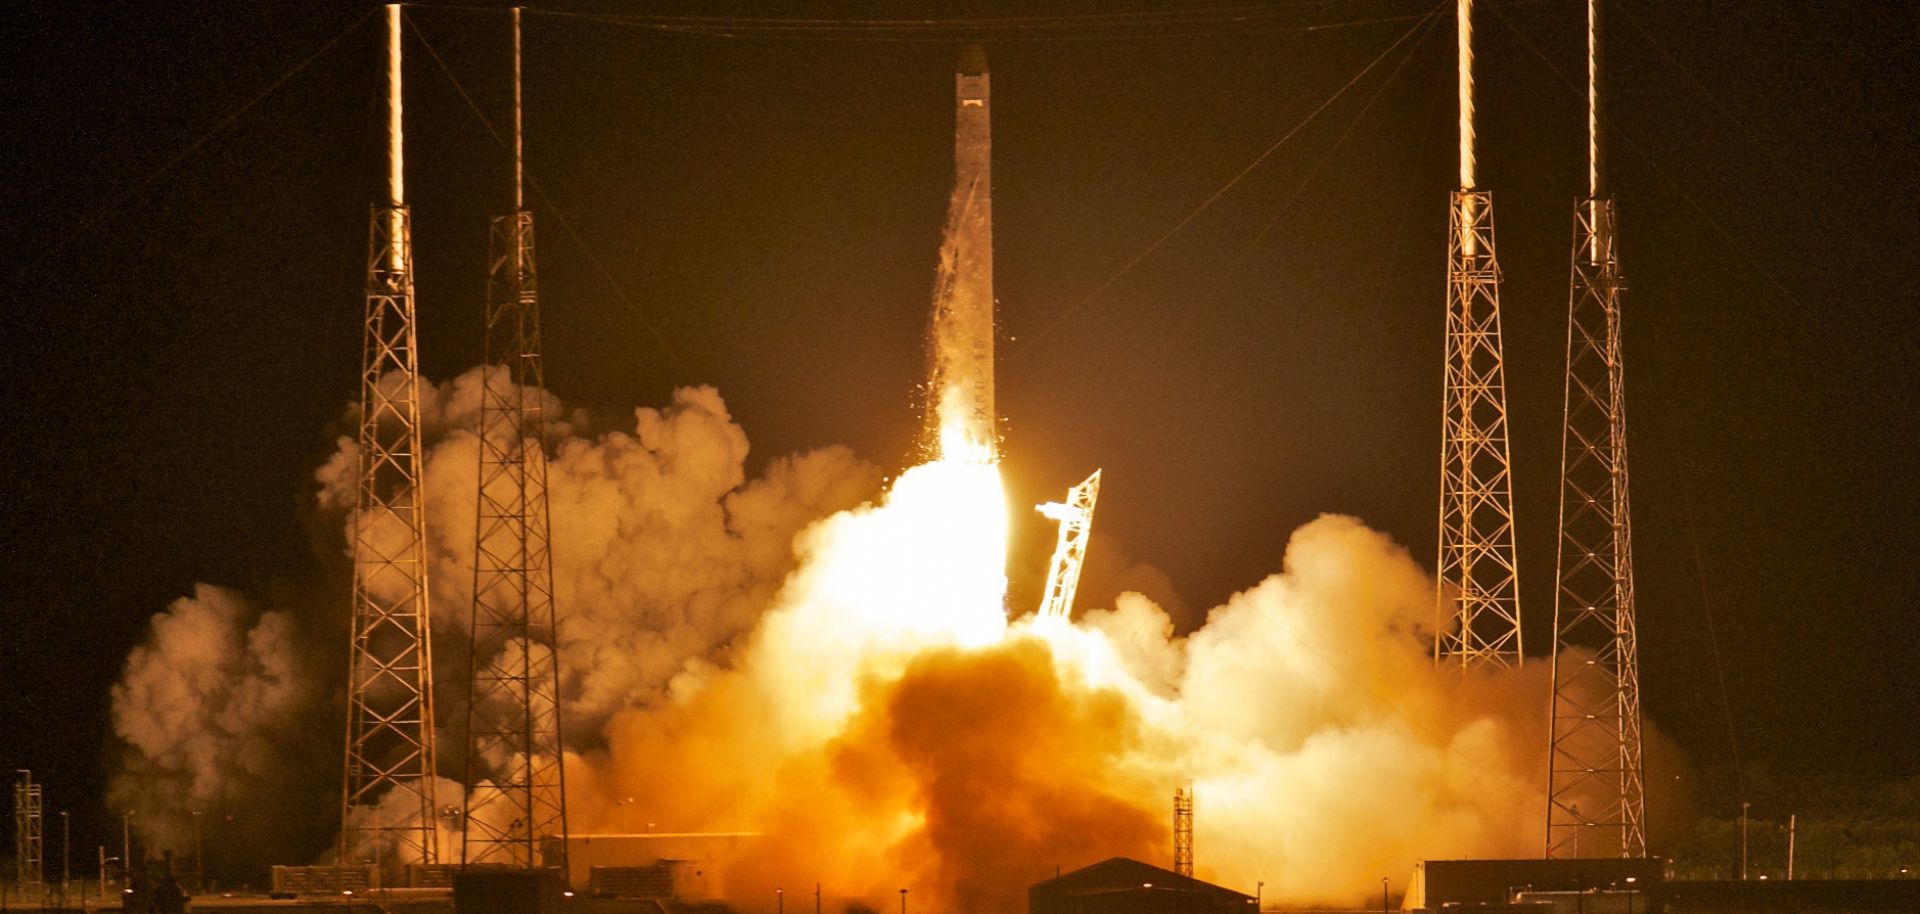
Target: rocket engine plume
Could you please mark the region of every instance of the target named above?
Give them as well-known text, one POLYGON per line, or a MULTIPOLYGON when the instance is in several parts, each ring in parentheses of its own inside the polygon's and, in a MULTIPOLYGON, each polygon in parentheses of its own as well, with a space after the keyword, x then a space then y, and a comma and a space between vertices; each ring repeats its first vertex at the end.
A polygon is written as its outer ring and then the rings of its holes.
POLYGON ((930 374, 927 391, 927 450, 933 459, 994 463, 999 458, 994 398, 995 305, 992 286, 992 226, 989 75, 984 51, 975 44, 963 50, 956 73, 955 181, 939 263, 929 335, 930 374))

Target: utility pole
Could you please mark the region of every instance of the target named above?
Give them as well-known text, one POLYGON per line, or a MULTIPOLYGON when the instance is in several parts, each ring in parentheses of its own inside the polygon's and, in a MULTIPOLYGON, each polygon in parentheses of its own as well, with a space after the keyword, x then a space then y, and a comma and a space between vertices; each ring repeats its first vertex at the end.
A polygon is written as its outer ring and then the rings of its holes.
POLYGON ((1796 835, 1796 826, 1797 814, 1789 814, 1786 877, 1790 882, 1794 877, 1795 839, 1796 835))
POLYGON ((132 864, 130 834, 130 821, 133 816, 132 811, 127 811, 122 814, 123 824, 123 852, 121 860, 122 866, 122 882, 123 888, 131 886, 132 864))
POLYGON ((1744 882, 1748 877, 1748 829, 1750 802, 1743 801, 1741 805, 1739 878, 1744 882))
POLYGON ((1472 0, 1457 0, 1459 132, 1459 187, 1451 196, 1442 458, 1436 586, 1439 611, 1434 633, 1436 663, 1468 669, 1517 667, 1522 663, 1522 650, 1499 294, 1500 274, 1495 255, 1491 195, 1476 188, 1475 169, 1471 23, 1472 0))
POLYGON ((1625 425, 1620 296, 1623 288, 1617 250, 1614 202, 1606 185, 1600 59, 1600 0, 1588 0, 1588 71, 1589 183, 1587 196, 1576 204, 1568 320, 1557 563, 1546 857, 1579 857, 1583 842, 1589 856, 1644 857, 1646 853, 1641 721, 1625 425))
POLYGON ((61 906, 65 906, 67 893, 71 878, 70 873, 70 817, 68 811, 62 810, 60 814, 62 827, 62 842, 61 887, 60 892, 61 906))
POLYGON ((349 667, 339 856, 342 863, 359 862, 368 847, 392 848, 403 862, 437 863, 433 691, 420 414, 418 354, 410 221, 404 186, 400 5, 386 7, 388 182, 386 199, 372 207, 365 305, 357 458, 357 498, 351 524, 353 566, 349 667))

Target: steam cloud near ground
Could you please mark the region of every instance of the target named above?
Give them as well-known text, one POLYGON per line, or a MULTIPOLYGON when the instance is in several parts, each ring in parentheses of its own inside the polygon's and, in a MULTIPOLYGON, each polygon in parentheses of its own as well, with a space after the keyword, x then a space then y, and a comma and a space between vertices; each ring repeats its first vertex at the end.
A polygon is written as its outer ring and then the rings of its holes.
MULTIPOLYGON (((879 469, 838 447, 779 458, 748 480, 746 437, 712 387, 681 388, 666 408, 636 410, 631 430, 592 432, 586 418, 552 403, 550 483, 569 739, 569 808, 576 832, 621 831, 625 815, 667 831, 760 831, 767 836, 749 865, 718 875, 724 897, 741 910, 772 909, 773 888, 821 883, 830 902, 880 907, 910 886, 917 910, 966 913, 1019 910, 1028 883, 1117 853, 1167 864, 1173 786, 1195 783, 1197 875, 1286 901, 1357 901, 1427 857, 1532 856, 1542 844, 1545 663, 1494 677, 1435 670, 1427 656, 1434 585, 1402 548, 1352 517, 1324 516, 1292 534, 1280 570, 1208 612, 1203 626, 1181 638, 1162 606, 1139 594, 1088 592, 1073 628, 1050 629, 951 603, 974 582, 948 576, 980 547, 967 524, 925 524, 957 489, 912 469, 883 494, 879 469)), ((343 659, 295 645, 334 629, 313 614, 255 609, 230 590, 203 585, 159 615, 114 692, 114 727, 128 749, 110 801, 137 809, 136 828, 157 846, 185 847, 192 808, 263 809, 285 795, 335 797, 337 771, 305 762, 338 728, 343 659)), ((479 373, 434 388, 425 399, 434 623, 442 721, 462 720, 461 649, 470 594, 479 373)), ((351 498, 352 441, 317 472, 320 504, 341 527, 351 498)), ((441 729, 442 774, 458 774, 459 733, 441 729)), ((331 833, 274 848, 278 863, 321 848, 331 833)))

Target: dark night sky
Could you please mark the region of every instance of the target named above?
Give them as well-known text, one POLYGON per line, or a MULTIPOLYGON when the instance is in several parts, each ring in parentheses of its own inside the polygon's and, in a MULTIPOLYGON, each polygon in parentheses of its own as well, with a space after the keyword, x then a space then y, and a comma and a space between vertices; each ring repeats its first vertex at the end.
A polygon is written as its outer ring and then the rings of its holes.
MULTIPOLYGON (((923 42, 676 34, 533 10, 527 17, 528 168, 537 182, 550 383, 561 395, 617 416, 691 382, 718 385, 755 445, 755 461, 834 442, 893 468, 908 454, 925 314, 951 166, 951 62, 959 39, 985 37, 994 76, 996 245, 1007 466, 1019 505, 1049 499, 1097 465, 1106 468, 1098 525, 1110 547, 1167 570, 1187 605, 1207 608, 1276 569, 1289 531, 1325 511, 1355 513, 1431 563, 1437 487, 1446 196, 1454 171, 1451 19, 1379 67, 1134 269, 1087 297, 1343 85, 1432 5, 1423 0, 1278 2, 1286 14, 1197 29, 939 31, 923 42), (1388 20, 1306 33, 1275 25, 1388 20)), ((51 808, 75 809, 77 847, 96 841, 110 740, 106 690, 152 614, 202 580, 264 596, 321 574, 302 516, 341 407, 356 391, 366 206, 380 189, 379 30, 372 19, 185 155, 211 128, 369 10, 365 4, 11 4, 5 12, 7 303, 9 417, 0 768, 44 771, 51 808)), ((1789 805, 1824 778, 1875 780, 1920 774, 1910 735, 1920 703, 1920 460, 1914 124, 1920 123, 1920 7, 1906 4, 1620 0, 1611 30, 1615 187, 1623 214, 1630 435, 1646 712, 1698 765, 1708 812, 1738 801, 1703 603, 1710 603, 1746 776, 1789 805)), ((1484 9, 1478 18, 1482 181, 1497 200, 1527 638, 1549 644, 1570 204, 1584 188, 1583 102, 1563 78, 1580 72, 1583 3, 1541 0, 1484 9)), ((509 208, 506 157, 411 36, 408 147, 425 371, 441 381, 478 360, 486 215, 509 208)), ((505 122, 505 15, 426 4, 409 14, 490 116, 505 122)), ((706 15, 945 18, 1148 10, 1146 5, 1050 3, 702 5, 706 15)), ((694 8, 559 1, 553 9, 629 14, 694 8)), ((1034 522, 1016 548, 1041 554, 1052 533, 1034 522)))

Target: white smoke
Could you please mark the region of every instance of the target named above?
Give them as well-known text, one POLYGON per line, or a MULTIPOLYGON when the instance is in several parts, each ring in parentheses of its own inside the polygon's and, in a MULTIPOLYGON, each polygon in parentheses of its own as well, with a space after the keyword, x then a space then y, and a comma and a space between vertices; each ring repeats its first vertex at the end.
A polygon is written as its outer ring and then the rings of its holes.
MULTIPOLYGON (((752 627, 794 565, 793 537, 810 522, 866 500, 879 488, 880 471, 839 446, 776 458, 749 480, 747 438, 713 387, 678 389, 665 409, 635 409, 629 430, 590 433, 591 419, 543 392, 550 454, 549 477, 565 718, 571 745, 592 746, 617 710, 662 701, 671 680, 728 664, 737 639, 752 627)), ((157 847, 191 847, 191 810, 219 803, 251 822, 281 813, 290 795, 324 799, 300 804, 305 822, 337 802, 339 683, 345 679, 344 595, 315 595, 311 619, 287 610, 258 614, 233 590, 201 585, 154 621, 148 641, 133 652, 112 697, 115 729, 129 750, 113 780, 112 803, 138 810, 133 827, 157 847)), ((469 623, 478 456, 479 368, 421 391, 431 590, 443 774, 458 774, 457 736, 445 727, 464 718, 465 635, 469 623)), ((317 503, 344 558, 355 490, 356 444, 346 436, 315 474, 317 503)), ((331 834, 265 835, 276 862, 325 846, 331 834)), ((349 408, 342 425, 354 426, 358 415, 349 408)))
MULTIPOLYGON (((259 612, 234 590, 198 583, 192 596, 179 598, 151 620, 147 641, 129 655, 121 681, 112 690, 113 731, 125 744, 122 769, 111 779, 107 798, 110 808, 132 812, 139 832, 158 847, 182 850, 192 845, 193 813, 216 814, 232 809, 285 811, 284 791, 313 774, 311 720, 326 704, 319 700, 323 680, 310 668, 295 618, 286 611, 259 612)), ((242 832, 251 833, 260 827, 254 816, 244 818, 242 832)))

